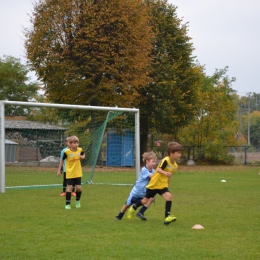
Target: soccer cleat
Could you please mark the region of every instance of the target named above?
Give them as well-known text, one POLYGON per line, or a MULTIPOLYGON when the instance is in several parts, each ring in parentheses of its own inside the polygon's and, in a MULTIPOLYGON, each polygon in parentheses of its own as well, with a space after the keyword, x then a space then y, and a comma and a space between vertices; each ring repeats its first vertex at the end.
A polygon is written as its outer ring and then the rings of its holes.
POLYGON ((116 215, 115 220, 121 220, 121 219, 118 215, 117 217, 116 215))
POLYGON ((140 212, 139 211, 136 215, 137 217, 143 220, 147 220, 145 216, 140 212))
POLYGON ((131 219, 132 218, 135 211, 134 206, 133 208, 133 204, 128 211, 127 216, 128 219, 131 219))
POLYGON ((71 209, 71 208, 70 204, 66 205, 65 204, 65 209, 67 209, 67 210, 71 209))
POLYGON ((76 196, 76 193, 74 192, 71 193, 72 196, 76 196))
POLYGON ((174 216, 172 215, 169 215, 169 216, 165 218, 164 224, 167 225, 168 225, 172 222, 174 222, 178 219, 174 216))
POLYGON ((81 207, 80 202, 81 201, 76 201, 76 206, 74 207, 79 208, 81 207))
POLYGON ((62 196, 66 196, 66 192, 63 192, 59 195, 62 196))

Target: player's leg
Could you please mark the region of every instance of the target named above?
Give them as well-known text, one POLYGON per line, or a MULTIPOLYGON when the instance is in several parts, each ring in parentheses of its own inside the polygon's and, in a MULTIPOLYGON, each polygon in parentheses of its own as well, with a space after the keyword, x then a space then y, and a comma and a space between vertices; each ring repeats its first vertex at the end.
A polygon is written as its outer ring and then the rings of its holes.
POLYGON ((134 216, 133 215, 138 207, 146 203, 147 203, 148 200, 145 196, 144 198, 138 201, 132 205, 128 211, 127 216, 128 219, 130 219, 134 216))
POLYGON ((65 209, 71 209, 71 205, 70 207, 71 201, 71 197, 72 185, 73 179, 67 179, 67 185, 66 198, 66 202, 65 209))
POLYGON ((130 206, 130 205, 125 204, 125 206, 124 204, 119 213, 115 218, 115 220, 121 220, 123 217, 125 213, 130 206))
POLYGON ((62 190, 63 188, 62 194, 61 192, 60 196, 66 196, 66 188, 67 184, 66 177, 66 172, 63 172, 63 185, 62 190))
MULTIPOLYGON (((82 193, 81 178, 75 178, 74 181, 74 186, 76 189, 76 208, 80 208, 81 206, 80 201, 82 193)), ((72 188, 73 190, 73 187, 72 188)))
POLYGON ((136 215, 137 217, 143 220, 146 220, 146 216, 145 218, 144 214, 147 209, 151 204, 153 201, 154 203, 154 198, 152 197, 153 198, 149 198, 147 202, 148 203, 145 203, 136 215))
POLYGON ((161 191, 161 195, 165 198, 166 202, 165 203, 165 219, 164 224, 167 225, 177 220, 175 216, 173 215, 171 215, 172 198, 172 196, 167 187, 166 189, 165 189, 161 191))
POLYGON ((132 195, 132 192, 130 192, 129 197, 128 197, 126 202, 124 206, 122 208, 120 212, 115 218, 115 220, 121 220, 123 217, 126 211, 130 206, 131 205, 135 203, 136 202, 142 198, 137 198, 132 195))
POLYGON ((76 196, 75 187, 75 185, 73 185, 72 192, 72 196, 76 196))
POLYGON ((131 219, 134 213, 139 206, 144 205, 147 203, 150 198, 155 196, 157 192, 157 190, 153 190, 147 189, 146 192, 146 194, 144 198, 131 206, 128 212, 127 217, 129 219, 131 219))

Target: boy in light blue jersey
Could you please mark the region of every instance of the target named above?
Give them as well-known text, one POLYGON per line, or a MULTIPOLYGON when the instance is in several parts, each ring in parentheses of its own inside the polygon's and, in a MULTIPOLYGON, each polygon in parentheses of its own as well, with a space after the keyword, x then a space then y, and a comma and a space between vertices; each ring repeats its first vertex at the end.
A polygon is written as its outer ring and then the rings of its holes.
MULTIPOLYGON (((121 220, 129 207, 144 197, 146 193, 146 187, 150 180, 150 179, 155 171, 154 168, 156 164, 157 158, 156 154, 153 152, 146 152, 141 156, 143 157, 143 161, 145 165, 141 170, 139 178, 132 189, 128 198, 125 204, 122 208, 118 215, 115 218, 115 220, 121 220)), ((143 220, 146 220, 144 213, 146 210, 154 200, 154 198, 150 198, 148 202, 147 203, 143 205, 141 213, 139 212, 136 216, 143 220)))

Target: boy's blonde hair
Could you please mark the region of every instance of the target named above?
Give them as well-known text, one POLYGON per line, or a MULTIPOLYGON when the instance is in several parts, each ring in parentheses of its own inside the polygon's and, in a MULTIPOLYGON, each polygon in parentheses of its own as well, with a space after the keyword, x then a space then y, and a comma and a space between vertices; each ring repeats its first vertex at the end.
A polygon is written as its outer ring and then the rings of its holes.
POLYGON ((75 142, 79 143, 79 140, 77 136, 70 136, 69 139, 70 144, 71 143, 75 142))
POLYGON ((145 163, 147 162, 145 161, 152 159, 156 159, 157 158, 156 154, 152 151, 150 152, 144 152, 142 156, 144 164, 145 163))
POLYGON ((172 153, 179 151, 182 151, 183 149, 182 145, 177 142, 169 142, 167 146, 167 151, 169 156, 171 152, 172 153))

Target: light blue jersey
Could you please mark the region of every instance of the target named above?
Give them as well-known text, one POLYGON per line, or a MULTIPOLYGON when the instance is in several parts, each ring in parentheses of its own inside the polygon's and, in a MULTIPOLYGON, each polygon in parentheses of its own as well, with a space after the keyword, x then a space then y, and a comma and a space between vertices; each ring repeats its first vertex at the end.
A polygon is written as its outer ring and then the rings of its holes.
POLYGON ((132 189, 128 198, 126 202, 126 205, 131 205, 137 201, 137 200, 141 199, 145 196, 146 192, 146 187, 148 183, 150 180, 149 175, 153 174, 155 171, 153 168, 151 172, 145 167, 144 166, 141 170, 139 178, 132 189))
MULTIPOLYGON (((64 152, 69 148, 67 147, 63 149, 60 154, 60 162, 63 158, 64 152)), ((65 159, 62 166, 62 171, 65 172, 66 172, 66 159, 65 159)))

